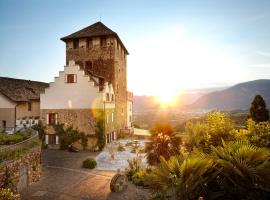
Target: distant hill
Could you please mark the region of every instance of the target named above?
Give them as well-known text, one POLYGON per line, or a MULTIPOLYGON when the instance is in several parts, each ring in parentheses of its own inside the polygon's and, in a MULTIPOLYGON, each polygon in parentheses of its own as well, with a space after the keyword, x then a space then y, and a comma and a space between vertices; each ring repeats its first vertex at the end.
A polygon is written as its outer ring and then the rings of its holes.
MULTIPOLYGON (((197 100, 200 97, 213 91, 221 90, 226 88, 228 87, 214 87, 210 88, 205 88, 188 90, 180 94, 176 100, 175 104, 176 105, 172 107, 175 109, 176 107, 177 109, 185 107, 187 105, 191 104, 197 100)), ((133 99, 134 105, 133 103, 134 108, 134 112, 137 113, 150 111, 161 108, 160 107, 160 103, 155 96, 145 96, 147 95, 141 96, 135 95, 133 99)))
POLYGON ((212 92, 207 94, 200 97, 193 103, 188 106, 188 108, 199 109, 206 109, 213 110, 211 109, 228 110, 236 110, 240 109, 244 110, 249 109, 251 103, 255 95, 260 94, 265 100, 268 107, 270 107, 270 79, 261 79, 257 80, 241 83, 221 91, 212 92))

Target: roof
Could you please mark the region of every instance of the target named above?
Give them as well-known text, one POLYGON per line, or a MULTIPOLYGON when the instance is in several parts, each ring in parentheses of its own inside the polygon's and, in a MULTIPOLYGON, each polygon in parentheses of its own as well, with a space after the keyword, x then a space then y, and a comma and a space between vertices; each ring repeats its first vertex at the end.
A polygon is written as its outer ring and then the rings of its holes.
POLYGON ((2 94, 11 100, 17 102, 33 100, 39 100, 40 98, 40 93, 43 93, 46 87, 50 87, 48 83, 33 81, 27 80, 17 79, 5 77, 0 77, 0 93, 2 94))
POLYGON ((60 39, 65 42, 68 40, 73 39, 84 38, 88 38, 100 36, 115 36, 120 43, 123 47, 127 54, 129 53, 120 39, 116 32, 113 31, 102 23, 103 22, 97 22, 89 26, 71 34, 60 39))

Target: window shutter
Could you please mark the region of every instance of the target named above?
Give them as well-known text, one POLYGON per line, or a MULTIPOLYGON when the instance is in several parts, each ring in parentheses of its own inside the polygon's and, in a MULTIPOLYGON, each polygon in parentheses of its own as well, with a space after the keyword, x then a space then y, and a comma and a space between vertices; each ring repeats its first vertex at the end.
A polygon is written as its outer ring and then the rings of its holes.
POLYGON ((46 133, 45 138, 45 144, 48 144, 48 137, 49 137, 46 133))
POLYGON ((49 125, 49 114, 46 114, 46 124, 49 125))
POLYGON ((56 134, 56 144, 59 144, 59 138, 56 134))
POLYGON ((58 114, 56 112, 55 117, 55 124, 58 124, 58 114))
POLYGON ((77 83, 77 74, 74 74, 74 83, 77 83))

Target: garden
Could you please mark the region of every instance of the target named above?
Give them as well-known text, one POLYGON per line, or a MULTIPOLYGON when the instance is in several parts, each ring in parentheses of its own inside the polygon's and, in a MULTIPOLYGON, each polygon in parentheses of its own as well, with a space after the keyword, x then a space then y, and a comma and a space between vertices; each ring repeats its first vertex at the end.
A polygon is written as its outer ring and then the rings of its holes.
POLYGON ((184 133, 177 134, 169 124, 160 124, 155 126, 151 131, 150 142, 145 145, 146 156, 148 165, 141 165, 142 162, 140 156, 129 160, 129 167, 126 172, 127 178, 136 185, 148 188, 151 192, 150 199, 181 199, 185 200, 210 199, 270 199, 270 132, 269 113, 263 101, 259 100, 255 98, 250 109, 250 114, 245 127, 236 127, 234 123, 227 114, 219 112, 211 112, 206 114, 203 121, 195 121, 187 122, 184 133))

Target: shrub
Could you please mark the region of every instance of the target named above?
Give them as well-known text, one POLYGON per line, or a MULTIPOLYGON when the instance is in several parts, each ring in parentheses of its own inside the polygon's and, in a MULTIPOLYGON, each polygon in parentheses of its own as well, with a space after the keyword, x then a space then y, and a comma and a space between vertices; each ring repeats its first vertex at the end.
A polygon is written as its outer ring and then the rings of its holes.
POLYGON ((82 164, 83 169, 84 168, 93 169, 96 167, 97 163, 95 159, 93 158, 88 158, 84 160, 82 164))
POLYGON ((145 171, 147 170, 141 169, 143 170, 140 170, 134 174, 133 173, 132 179, 132 183, 138 186, 145 186, 143 187, 149 186, 150 182, 149 178, 150 178, 149 174, 145 171))
POLYGON ((198 199, 199 196, 206 194, 207 184, 211 178, 211 172, 214 168, 214 163, 212 159, 202 155, 197 154, 186 158, 180 155, 178 156, 173 156, 167 161, 161 156, 160 163, 153 171, 150 175, 149 180, 149 185, 153 192, 154 197, 158 197, 161 199, 182 199, 186 200, 191 199, 198 199))
POLYGON ((162 156, 167 160, 172 156, 178 154, 178 150, 181 143, 182 143, 181 138, 181 137, 176 136, 171 126, 166 124, 162 125, 158 123, 151 131, 151 135, 150 140, 151 141, 146 144, 145 149, 147 160, 150 165, 155 165, 159 163, 159 159, 161 155, 162 156))
POLYGON ((87 147, 88 139, 84 132, 80 132, 76 129, 72 129, 74 128, 71 126, 64 128, 64 124, 59 124, 54 126, 54 129, 57 135, 59 136, 60 148, 61 149, 63 150, 68 149, 69 145, 73 144, 75 142, 80 141, 83 148, 85 149, 87 147))
POLYGON ((131 159, 128 160, 128 168, 126 172, 126 173, 128 180, 132 180, 133 175, 139 171, 142 167, 141 165, 142 163, 142 158, 137 154, 136 156, 131 159))
POLYGON ((9 189, 0 188, 0 200, 20 200, 20 196, 19 194, 15 194, 9 189))
POLYGON ((125 151, 125 147, 121 144, 119 144, 117 150, 121 152, 121 151, 125 151))
POLYGON ((35 147, 40 145, 41 144, 39 140, 35 141, 31 141, 30 143, 24 145, 24 146, 14 149, 7 149, 0 151, 0 162, 7 160, 10 160, 22 157, 26 153, 31 149, 35 147))
POLYGON ((191 152, 193 148, 196 148, 203 151, 207 153, 209 153, 211 149, 211 145, 216 146, 220 146, 222 142, 222 140, 229 141, 234 139, 234 135, 231 133, 233 132, 235 127, 233 122, 229 117, 227 114, 219 112, 212 112, 205 115, 205 122, 187 122, 185 128, 185 134, 188 136, 187 141, 187 146, 191 152))
POLYGON ((31 136, 31 132, 30 131, 26 131, 26 132, 11 134, 1 134, 0 137, 0 145, 8 145, 15 144, 27 139, 31 136))

